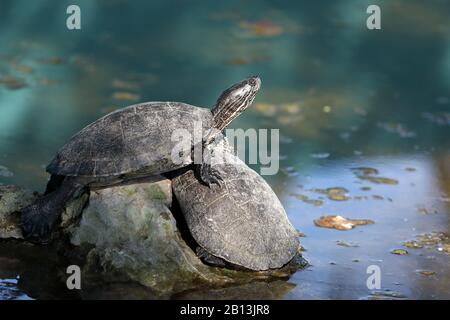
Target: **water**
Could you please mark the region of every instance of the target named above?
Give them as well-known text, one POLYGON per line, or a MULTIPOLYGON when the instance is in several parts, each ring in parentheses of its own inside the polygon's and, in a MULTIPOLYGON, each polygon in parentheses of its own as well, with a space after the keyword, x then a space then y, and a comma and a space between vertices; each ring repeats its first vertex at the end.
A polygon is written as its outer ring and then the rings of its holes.
MULTIPOLYGON (((65 3, 41 0, 32 4, 28 1, 2 1, 0 15, 0 184, 15 184, 42 191, 48 177, 43 168, 58 148, 80 128, 112 110, 140 101, 165 100, 182 101, 201 106, 212 106, 221 91, 229 85, 251 74, 259 74, 264 83, 253 107, 231 125, 236 128, 279 128, 281 135, 281 171, 275 176, 265 177, 282 201, 293 224, 307 236, 300 239, 311 267, 293 275, 287 282, 279 282, 258 291, 263 298, 271 290, 277 293, 270 297, 285 299, 450 298, 450 276, 449 257, 442 242, 419 249, 407 248, 409 255, 395 255, 390 252, 421 234, 449 232, 450 192, 450 1, 376 1, 382 7, 382 30, 370 31, 365 28, 366 7, 374 1, 323 1, 319 2, 229 1, 221 4, 197 1, 158 1, 132 6, 124 1, 78 1, 82 11, 82 31, 70 32, 65 28, 65 3), (374 220, 375 224, 344 231, 316 227, 313 221, 324 214, 374 220), (377 184, 357 177, 351 169, 357 167, 377 168, 380 177, 395 179, 399 184, 377 184), (369 290, 366 285, 369 265, 379 265, 382 273, 381 290, 369 290), (348 201, 334 201, 311 189, 341 187, 348 190, 348 201), (323 202, 320 206, 302 201, 305 197, 323 202), (338 240, 357 247, 337 245, 338 240)), ((47 283, 34 271, 36 260, 11 257, 4 248, 0 257, 0 298, 18 298, 67 297, 56 276, 49 276, 47 283)), ((115 290, 123 297, 147 297, 142 289, 131 286, 115 290)), ((247 287, 230 293, 235 298, 255 297, 247 287)), ((104 297, 99 290, 88 297, 104 297)), ((49 265, 44 274, 50 274, 54 265, 49 265)))

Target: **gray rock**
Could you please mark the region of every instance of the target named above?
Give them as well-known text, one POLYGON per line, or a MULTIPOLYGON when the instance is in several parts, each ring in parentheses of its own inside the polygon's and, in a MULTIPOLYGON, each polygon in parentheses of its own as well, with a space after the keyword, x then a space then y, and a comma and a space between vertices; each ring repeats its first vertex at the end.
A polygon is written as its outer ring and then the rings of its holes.
POLYGON ((163 291, 170 291, 179 281, 190 280, 197 277, 202 278, 205 268, 187 246, 177 230, 176 223, 168 207, 172 204, 171 188, 169 179, 154 183, 142 183, 95 190, 91 191, 88 206, 84 211, 78 226, 70 231, 70 241, 74 246, 91 245, 95 248, 91 254, 95 255, 103 271, 120 271, 136 281, 150 287, 156 287, 163 291))
POLYGON ((19 226, 20 221, 19 210, 33 202, 36 198, 37 194, 19 187, 10 185, 5 186, 0 186, 0 239, 13 238, 22 239, 22 233, 19 226))
MULTIPOLYGON (((171 211, 172 195, 170 180, 160 178, 157 182, 150 179, 139 181, 139 183, 92 190, 77 195, 67 203, 60 226, 55 234, 58 251, 73 263, 82 266, 84 280, 99 277, 108 282, 127 281, 131 280, 151 289, 155 298, 167 298, 178 292, 201 288, 219 288, 227 285, 240 285, 266 279, 285 278, 305 264, 301 257, 284 268, 265 272, 248 272, 208 266, 199 259, 185 240, 185 235, 180 232, 176 219, 171 211)), ((21 238, 17 210, 33 201, 35 197, 33 193, 14 187, 1 187, 0 192, 0 238, 21 238)), ((24 250, 34 250, 35 246, 24 243, 24 250)), ((90 282, 85 280, 85 290, 95 290, 88 287, 90 282)))

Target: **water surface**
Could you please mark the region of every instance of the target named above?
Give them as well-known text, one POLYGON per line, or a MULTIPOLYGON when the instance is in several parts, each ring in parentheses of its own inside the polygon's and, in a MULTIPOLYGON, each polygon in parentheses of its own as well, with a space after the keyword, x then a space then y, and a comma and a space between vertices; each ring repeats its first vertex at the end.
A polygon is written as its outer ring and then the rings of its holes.
MULTIPOLYGON (((209 1, 152 1, 133 6, 123 1, 77 1, 82 11, 82 31, 70 32, 65 28, 65 8, 70 3, 41 0, 33 1, 2 1, 0 12, 0 184, 16 184, 42 192, 48 177, 43 169, 59 147, 73 134, 90 122, 115 109, 140 101, 181 101, 200 106, 212 107, 220 92, 229 85, 251 74, 258 74, 264 82, 253 107, 231 125, 236 128, 280 128, 280 172, 275 176, 265 177, 282 201, 291 220, 297 229, 306 235, 301 241, 310 267, 293 275, 288 281, 223 292, 216 295, 243 298, 271 297, 285 299, 450 298, 450 262, 445 240, 419 248, 405 248, 404 244, 422 234, 450 233, 450 2, 445 0, 423 1, 375 1, 382 9, 382 30, 370 31, 365 28, 366 7, 374 1, 228 1, 220 4, 209 1), (339 215, 349 218, 371 219, 376 223, 347 231, 317 228, 313 221, 323 215, 339 215), (371 265, 380 266, 382 273, 381 290, 368 290, 366 268, 371 265), (346 188, 346 201, 334 201, 315 189, 346 188), (378 170, 378 177, 393 180, 360 179, 352 168, 366 167, 378 170), (408 255, 394 255, 390 251, 404 248, 408 255)), ((43 258, 12 257, 4 247, 0 256, 0 299, 15 299, 72 297, 59 284, 57 260, 37 272, 34 265, 43 258)), ((146 291, 132 285, 116 288, 104 287, 83 297, 148 297, 146 291)), ((206 297, 212 294, 200 291, 186 296, 206 297)))

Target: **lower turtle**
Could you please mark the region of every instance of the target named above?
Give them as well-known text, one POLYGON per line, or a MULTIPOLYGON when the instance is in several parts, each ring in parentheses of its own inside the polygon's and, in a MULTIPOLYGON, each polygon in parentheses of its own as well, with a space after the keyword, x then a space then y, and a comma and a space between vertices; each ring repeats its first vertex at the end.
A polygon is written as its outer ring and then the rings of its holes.
POLYGON ((297 231, 290 222, 282 205, 276 195, 263 178, 232 153, 225 137, 220 141, 216 139, 216 146, 209 151, 211 164, 218 172, 222 178, 221 184, 208 187, 199 182, 193 170, 188 170, 172 178, 172 187, 187 227, 195 242, 197 255, 208 264, 223 266, 229 265, 257 271, 273 269, 278 269, 289 263, 299 253, 300 247, 297 231))
POLYGON ((25 238, 38 243, 47 243, 67 201, 78 191, 86 187, 116 184, 128 179, 162 174, 194 164, 198 179, 207 186, 220 184, 221 176, 207 163, 203 162, 203 157, 196 155, 214 141, 216 135, 221 133, 228 124, 250 106, 260 88, 261 80, 256 76, 252 76, 232 86, 223 92, 212 109, 198 107, 179 102, 147 102, 134 105, 112 112, 90 124, 73 136, 57 153, 46 169, 51 175, 45 194, 32 204, 22 209, 22 230, 25 238))

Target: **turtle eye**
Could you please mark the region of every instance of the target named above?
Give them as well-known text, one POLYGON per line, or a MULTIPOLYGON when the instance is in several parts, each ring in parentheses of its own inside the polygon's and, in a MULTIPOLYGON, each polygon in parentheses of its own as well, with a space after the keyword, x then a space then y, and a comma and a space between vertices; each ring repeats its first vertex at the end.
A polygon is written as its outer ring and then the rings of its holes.
POLYGON ((256 80, 254 78, 250 78, 249 80, 249 84, 252 86, 255 86, 256 84, 256 80))

